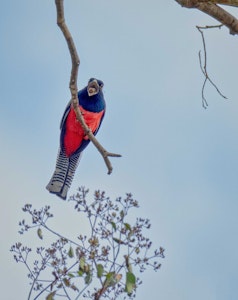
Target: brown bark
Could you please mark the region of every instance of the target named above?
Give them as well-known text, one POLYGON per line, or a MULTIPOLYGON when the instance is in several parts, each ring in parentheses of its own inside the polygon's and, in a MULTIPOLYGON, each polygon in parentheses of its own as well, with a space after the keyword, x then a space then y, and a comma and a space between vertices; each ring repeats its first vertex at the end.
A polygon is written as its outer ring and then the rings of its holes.
POLYGON ((230 6, 238 7, 238 0, 174 0, 177 2, 182 6, 189 8, 194 8, 199 10, 209 15, 217 20, 227 27, 229 28, 231 34, 236 35, 234 34, 238 34, 238 21, 235 17, 219 6, 217 4, 229 5, 230 6))

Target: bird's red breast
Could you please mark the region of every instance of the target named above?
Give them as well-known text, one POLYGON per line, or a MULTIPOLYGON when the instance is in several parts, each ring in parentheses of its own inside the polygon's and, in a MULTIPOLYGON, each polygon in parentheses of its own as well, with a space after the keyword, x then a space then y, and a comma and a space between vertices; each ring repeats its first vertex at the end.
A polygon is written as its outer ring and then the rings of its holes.
MULTIPOLYGON (((89 136, 85 135, 83 128, 76 118, 76 115, 72 107, 71 107, 67 117, 65 127, 64 146, 66 153, 68 157, 72 155, 80 146, 83 140, 87 140, 89 136)), ((85 121, 88 127, 90 128, 93 133, 97 130, 99 126, 104 113, 104 110, 100 112, 92 112, 85 110, 80 106, 80 109, 83 115, 85 121)))

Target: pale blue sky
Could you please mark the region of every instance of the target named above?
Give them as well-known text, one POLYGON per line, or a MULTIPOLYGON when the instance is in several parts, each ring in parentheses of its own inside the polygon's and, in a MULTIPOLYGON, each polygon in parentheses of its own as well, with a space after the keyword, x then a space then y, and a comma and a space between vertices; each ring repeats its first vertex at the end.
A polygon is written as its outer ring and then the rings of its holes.
MULTIPOLYGON (((174 1, 140 1, 139 0, 66 1, 66 18, 76 43, 81 61, 78 87, 83 87, 89 78, 94 76, 104 81, 107 110, 98 138, 108 150, 123 154, 121 159, 112 159, 114 169, 112 175, 108 176, 102 159, 92 145, 86 149, 69 194, 74 193, 79 184, 88 187, 93 191, 99 188, 105 190, 109 196, 115 197, 131 191, 140 204, 139 216, 147 217, 152 221, 151 237, 155 246, 163 246, 166 250, 161 270, 156 273, 150 272, 142 277, 144 284, 138 290, 137 299, 188 300, 236 300, 238 292, 238 262, 237 258, 238 238, 238 133, 237 64, 236 57, 238 40, 225 29, 206 32, 209 73, 229 100, 222 100, 211 86, 207 86, 206 91, 209 107, 205 111, 201 104, 201 89, 203 80, 198 61, 198 52, 202 47, 200 35, 194 25, 212 25, 217 23, 198 11, 182 8, 174 1)), ((15 1, 9 0, 2 3, 0 13, 0 52, 1 78, 0 85, 1 193, 2 203, 0 228, 2 241, 0 249, 1 265, 1 297, 7 300, 26 299, 29 288, 24 266, 15 264, 9 251, 10 246, 21 238, 17 233, 19 220, 26 216, 20 211, 23 204, 31 202, 36 208, 50 204, 55 215, 52 226, 62 226, 66 234, 79 227, 77 220, 71 217, 71 211, 66 203, 49 194, 44 188, 53 172, 58 147, 60 118, 70 97, 68 86, 71 63, 66 44, 57 26, 54 1, 15 1)), ((31 239, 26 234, 24 242, 30 245, 31 239)))

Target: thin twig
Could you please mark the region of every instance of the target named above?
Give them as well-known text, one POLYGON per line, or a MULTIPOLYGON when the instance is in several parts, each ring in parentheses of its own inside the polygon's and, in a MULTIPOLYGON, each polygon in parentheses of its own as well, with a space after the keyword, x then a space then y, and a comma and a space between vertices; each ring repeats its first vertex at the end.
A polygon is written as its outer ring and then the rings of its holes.
POLYGON ((224 25, 230 30, 230 34, 234 34, 232 35, 238 34, 238 19, 225 10, 217 4, 221 4, 233 6, 238 6, 238 1, 236 0, 183 0, 174 0, 177 2, 182 6, 189 8, 194 8, 199 10, 211 16, 224 25))
POLYGON ((86 124, 78 105, 78 92, 77 83, 78 71, 80 60, 73 39, 69 30, 65 22, 64 11, 64 0, 55 0, 57 15, 57 23, 61 30, 66 40, 69 50, 71 56, 72 66, 69 86, 71 93, 71 102, 76 115, 77 120, 79 121, 85 133, 91 141, 101 154, 108 169, 108 174, 111 174, 113 168, 109 159, 109 157, 121 157, 120 154, 111 153, 106 150, 98 141, 95 137, 90 128, 86 124))
POLYGON ((221 92, 215 83, 213 82, 208 74, 207 69, 207 55, 205 38, 204 36, 203 29, 220 28, 224 25, 221 24, 220 25, 210 26, 203 26, 205 27, 200 26, 196 26, 202 37, 203 48, 204 60, 203 65, 202 63, 201 50, 200 50, 198 55, 199 57, 199 61, 201 70, 205 77, 202 88, 202 104, 204 108, 206 108, 208 107, 208 103, 205 97, 204 92, 205 87, 207 80, 211 83, 211 85, 215 88, 219 95, 225 99, 227 99, 227 97, 221 93, 221 92))
MULTIPOLYGON (((62 275, 59 275, 59 277, 49 283, 49 285, 48 285, 38 293, 34 299, 34 300, 38 299, 40 295, 46 291, 47 291, 47 289, 54 285, 54 284, 64 276, 64 274, 60 274, 62 275)), ((78 261, 77 261, 67 269, 65 273, 67 273, 74 267, 78 264, 78 261)))
POLYGON ((62 285, 62 287, 64 291, 65 295, 67 298, 68 299, 70 300, 71 299, 69 295, 70 294, 68 294, 63 282, 62 278, 59 278, 60 281, 62 285))
POLYGON ((89 286, 91 283, 90 283, 86 285, 85 286, 79 293, 76 297, 75 300, 78 300, 79 298, 83 293, 89 286))
MULTIPOLYGON (((59 236, 57 237, 62 238, 66 240, 72 244, 80 248, 81 249, 85 250, 87 252, 91 252, 84 246, 86 245, 81 246, 81 245, 66 237, 60 234, 53 230, 44 223, 41 223, 41 226, 50 232, 54 235, 59 236)), ((109 258, 108 261, 108 262, 112 263, 113 261, 112 262, 109 258)), ((33 228, 32 226, 31 228, 33 228)))
MULTIPOLYGON (((36 282, 40 280, 38 279, 42 270, 43 270, 49 259, 51 257, 48 257, 48 260, 46 260, 44 264, 43 263, 40 269, 39 269, 37 274, 35 278, 34 276, 34 279, 31 285, 31 288, 28 295, 28 300, 30 300, 33 289, 36 282)), ((49 282, 51 282, 50 280, 49 282)))

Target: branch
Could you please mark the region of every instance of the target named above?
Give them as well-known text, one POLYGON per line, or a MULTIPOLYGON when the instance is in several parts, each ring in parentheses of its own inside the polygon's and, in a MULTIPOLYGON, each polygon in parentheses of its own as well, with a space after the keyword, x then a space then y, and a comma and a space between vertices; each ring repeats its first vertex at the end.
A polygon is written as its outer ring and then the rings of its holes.
POLYGON ((201 51, 199 51, 199 61, 201 70, 205 78, 203 83, 202 90, 202 104, 204 108, 207 108, 208 104, 204 94, 204 91, 207 80, 211 83, 221 97, 227 99, 227 97, 221 93, 221 92, 214 82, 213 82, 208 74, 207 69, 207 56, 205 39, 204 34, 202 30, 204 29, 219 28, 220 28, 224 25, 220 24, 222 25, 208 26, 203 27, 199 26, 196 26, 199 32, 201 33, 203 45, 204 61, 203 65, 202 62, 201 51))
POLYGON ((229 6, 238 7, 238 0, 211 0, 209 1, 217 4, 220 4, 229 6))
POLYGON ((230 29, 230 34, 234 34, 232 35, 238 34, 238 20, 232 15, 222 8, 215 4, 221 4, 238 7, 238 0, 185 0, 174 0, 177 2, 182 6, 189 8, 195 8, 209 15, 217 20, 230 29))
POLYGON ((74 42, 70 32, 65 22, 64 13, 64 9, 63 0, 55 0, 56 7, 57 13, 57 23, 61 30, 66 40, 69 50, 72 62, 72 66, 69 86, 71 94, 71 102, 76 115, 77 120, 79 121, 85 133, 91 141, 101 154, 103 158, 108 169, 108 174, 112 173, 112 166, 109 157, 122 157, 119 154, 111 153, 104 149, 102 145, 98 141, 93 134, 90 128, 86 124, 78 105, 78 90, 77 83, 78 69, 80 62, 74 42))
MULTIPOLYGON (((48 289, 52 286, 57 283, 57 281, 61 279, 64 275, 65 274, 60 274, 58 278, 56 278, 52 281, 38 293, 34 299, 35 300, 39 298, 39 296, 43 294, 48 289)), ((78 264, 78 261, 75 262, 75 263, 68 268, 65 272, 66 273, 68 273, 72 268, 78 264)))

